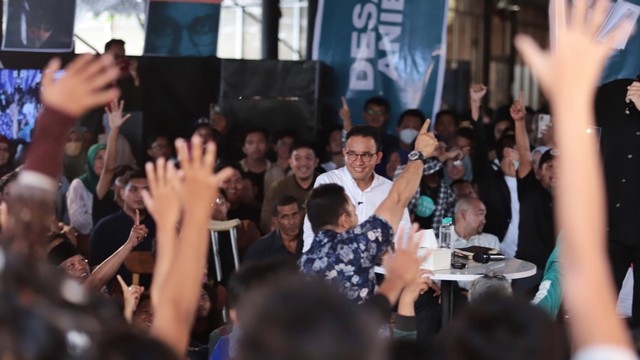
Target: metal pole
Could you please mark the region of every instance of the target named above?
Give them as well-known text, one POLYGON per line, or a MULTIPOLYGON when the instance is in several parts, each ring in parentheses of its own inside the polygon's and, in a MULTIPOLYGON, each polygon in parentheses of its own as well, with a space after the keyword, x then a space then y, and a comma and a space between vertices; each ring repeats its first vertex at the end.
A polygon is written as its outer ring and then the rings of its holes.
POLYGON ((306 60, 312 60, 313 44, 314 40, 315 28, 316 24, 315 24, 318 7, 318 0, 308 0, 308 15, 306 45, 307 49, 306 50, 306 60))
POLYGON ((278 60, 278 37, 280 13, 279 4, 279 0, 263 0, 262 5, 262 58, 265 59, 278 60))

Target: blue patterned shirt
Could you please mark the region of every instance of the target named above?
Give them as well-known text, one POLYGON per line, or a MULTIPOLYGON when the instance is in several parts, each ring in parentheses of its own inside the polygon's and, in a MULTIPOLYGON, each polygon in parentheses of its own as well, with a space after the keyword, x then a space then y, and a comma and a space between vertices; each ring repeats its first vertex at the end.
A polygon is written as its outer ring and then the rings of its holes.
POLYGON ((300 261, 301 272, 321 276, 338 286, 338 289, 350 299, 361 303, 373 295, 376 283, 374 269, 376 259, 387 250, 392 243, 394 236, 392 227, 386 220, 374 214, 365 221, 342 234, 332 230, 321 230, 316 234, 309 250, 304 253, 300 261))

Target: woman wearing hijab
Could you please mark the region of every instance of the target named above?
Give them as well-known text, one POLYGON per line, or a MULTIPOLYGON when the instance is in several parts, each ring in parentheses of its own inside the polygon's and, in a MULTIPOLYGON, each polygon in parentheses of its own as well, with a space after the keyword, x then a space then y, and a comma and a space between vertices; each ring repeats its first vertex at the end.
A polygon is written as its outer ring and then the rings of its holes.
POLYGON ((117 210, 117 206, 113 204, 112 197, 106 197, 102 200, 98 200, 96 193, 97 186, 100 178, 100 174, 105 166, 106 144, 96 144, 90 147, 87 156, 87 165, 86 172, 81 176, 72 181, 67 194, 67 202, 71 225, 81 234, 88 235, 96 222, 103 217, 117 210))
POLYGON ((63 176, 70 182, 76 178, 84 174, 87 161, 87 152, 82 137, 82 133, 79 128, 76 127, 71 130, 67 138, 64 149, 63 165, 63 176))

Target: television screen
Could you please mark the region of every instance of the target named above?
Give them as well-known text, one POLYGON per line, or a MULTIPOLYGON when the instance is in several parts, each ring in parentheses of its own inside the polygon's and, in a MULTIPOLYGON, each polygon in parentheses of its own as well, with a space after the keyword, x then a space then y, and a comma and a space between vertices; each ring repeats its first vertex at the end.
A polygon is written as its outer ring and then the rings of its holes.
POLYGON ((31 132, 35 125, 36 118, 40 108, 39 93, 39 88, 41 80, 41 70, 29 69, 11 70, 13 69, 2 69, 0 72, 0 133, 10 139, 15 140, 31 141, 31 132))

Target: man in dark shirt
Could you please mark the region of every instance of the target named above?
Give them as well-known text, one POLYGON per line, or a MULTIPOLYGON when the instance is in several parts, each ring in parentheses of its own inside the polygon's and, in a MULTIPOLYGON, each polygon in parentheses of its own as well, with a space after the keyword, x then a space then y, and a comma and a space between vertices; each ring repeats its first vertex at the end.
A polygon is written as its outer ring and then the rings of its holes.
POLYGON ((599 88, 596 98, 596 119, 598 126, 602 128, 600 141, 607 196, 608 227, 607 228, 609 257, 617 290, 621 289, 622 283, 631 263, 634 263, 634 290, 632 316, 636 321, 640 313, 640 264, 640 222, 637 217, 640 212, 640 142, 640 82, 629 79, 619 79, 603 85, 599 88))
POLYGON ((244 262, 263 260, 276 257, 288 258, 297 260, 300 256, 302 252, 301 229, 302 217, 300 205, 295 197, 286 195, 282 197, 274 203, 272 213, 275 215, 272 217, 275 229, 252 244, 247 251, 244 258, 244 262))
MULTIPOLYGON (((156 231, 156 226, 152 217, 148 215, 142 197, 142 190, 148 190, 148 182, 144 172, 137 171, 130 174, 124 181, 124 187, 121 192, 124 203, 122 210, 101 220, 94 228, 91 234, 90 247, 90 265, 95 266, 101 263, 127 242, 130 237, 144 237, 134 251, 151 251, 156 231)), ((127 283, 131 283, 131 274, 122 266, 118 273, 124 278, 127 283)))
POLYGON ((538 165, 540 170, 540 178, 536 179, 532 166, 530 154, 529 142, 526 130, 524 105, 521 100, 513 105, 511 113, 515 120, 517 149, 520 154, 520 163, 517 173, 518 196, 520 204, 520 218, 516 258, 534 263, 537 267, 537 273, 532 277, 519 280, 513 282, 514 291, 521 294, 534 295, 542 278, 545 265, 555 246, 556 234, 555 230, 553 200, 552 194, 556 184, 554 165, 554 149, 547 150, 541 157, 538 165))

